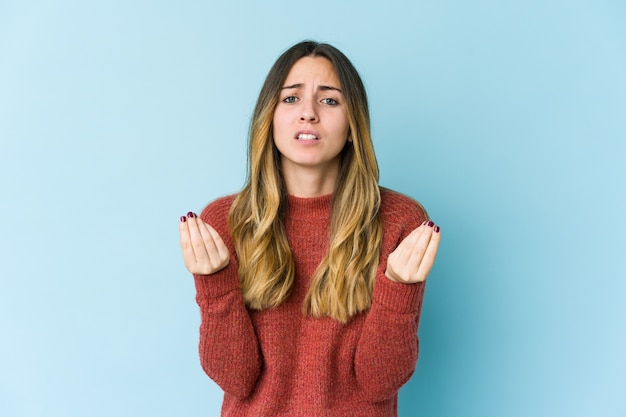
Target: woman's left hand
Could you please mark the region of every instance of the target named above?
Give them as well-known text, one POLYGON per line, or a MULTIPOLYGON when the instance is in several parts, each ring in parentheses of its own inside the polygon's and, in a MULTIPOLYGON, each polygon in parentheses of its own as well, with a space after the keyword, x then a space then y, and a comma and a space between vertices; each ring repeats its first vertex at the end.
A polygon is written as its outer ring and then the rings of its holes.
POLYGON ((431 221, 426 221, 409 234, 388 257, 387 268, 385 274, 392 281, 403 283, 413 283, 425 281, 434 263, 440 240, 440 229, 431 221))

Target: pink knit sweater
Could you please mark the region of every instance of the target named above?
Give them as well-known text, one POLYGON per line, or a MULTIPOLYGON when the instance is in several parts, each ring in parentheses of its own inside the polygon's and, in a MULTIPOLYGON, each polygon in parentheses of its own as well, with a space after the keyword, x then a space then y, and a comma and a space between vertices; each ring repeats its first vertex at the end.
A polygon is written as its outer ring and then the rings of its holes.
POLYGON ((425 283, 405 284, 392 282, 384 275, 387 257, 406 235, 426 219, 426 214, 421 206, 409 197, 381 188, 382 204, 383 242, 371 309, 342 324, 330 318, 316 319, 303 315, 301 307, 313 273, 323 257, 327 242, 332 197, 304 198, 289 197, 289 205, 285 226, 296 264, 296 279, 292 294, 280 307, 258 311, 246 309, 239 287, 237 257, 228 231, 227 218, 234 196, 218 199, 204 209, 200 217, 219 231, 231 253, 231 261, 225 269, 209 276, 195 275, 198 303, 201 313, 199 352, 203 370, 225 391, 221 416, 358 417, 397 417, 398 390, 413 375, 418 355, 417 332, 425 283))

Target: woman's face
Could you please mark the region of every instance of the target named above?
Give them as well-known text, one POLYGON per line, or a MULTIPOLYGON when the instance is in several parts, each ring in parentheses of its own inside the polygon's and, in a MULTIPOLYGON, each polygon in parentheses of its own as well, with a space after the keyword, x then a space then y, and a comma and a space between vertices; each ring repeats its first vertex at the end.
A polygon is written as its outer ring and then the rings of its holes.
POLYGON ((280 92, 279 101, 275 110, 273 120, 273 130, 274 142, 281 155, 283 175, 287 176, 302 170, 334 175, 338 174, 340 162, 340 154, 348 139, 349 125, 346 108, 338 77, 331 62, 324 57, 304 57, 297 61, 291 69, 280 92))

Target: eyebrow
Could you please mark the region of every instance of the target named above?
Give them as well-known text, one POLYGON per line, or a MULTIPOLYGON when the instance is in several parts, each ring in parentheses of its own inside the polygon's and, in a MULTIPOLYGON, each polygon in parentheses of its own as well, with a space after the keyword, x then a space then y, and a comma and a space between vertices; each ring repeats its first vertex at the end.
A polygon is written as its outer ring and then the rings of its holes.
MULTIPOLYGON (((321 85, 318 89, 324 91, 336 91, 340 93, 343 91, 339 88, 332 86, 321 85)), ((296 89, 304 87, 304 83, 297 83, 299 84, 295 84, 287 86, 282 87, 281 90, 288 89, 296 89)))

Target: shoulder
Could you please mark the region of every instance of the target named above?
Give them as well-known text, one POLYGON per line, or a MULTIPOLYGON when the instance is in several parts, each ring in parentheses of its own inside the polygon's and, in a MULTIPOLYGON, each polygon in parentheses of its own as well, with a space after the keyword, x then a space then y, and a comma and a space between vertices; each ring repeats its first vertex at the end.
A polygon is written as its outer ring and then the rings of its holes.
POLYGON ((381 199, 381 213, 383 217, 396 217, 405 218, 418 217, 421 219, 420 223, 428 218, 425 208, 416 200, 406 195, 393 190, 381 187, 380 189, 381 199))
POLYGON ((419 202, 412 198, 396 191, 381 187, 380 189, 381 199, 381 205, 380 212, 383 225, 386 228, 395 226, 405 230, 412 230, 421 224, 423 221, 428 219, 428 215, 425 209, 419 202))
POLYGON ((214 227, 218 227, 222 225, 226 225, 228 220, 228 215, 233 202, 237 196, 237 194, 232 194, 218 198, 209 203, 203 210, 200 217, 203 221, 210 224, 214 227))

